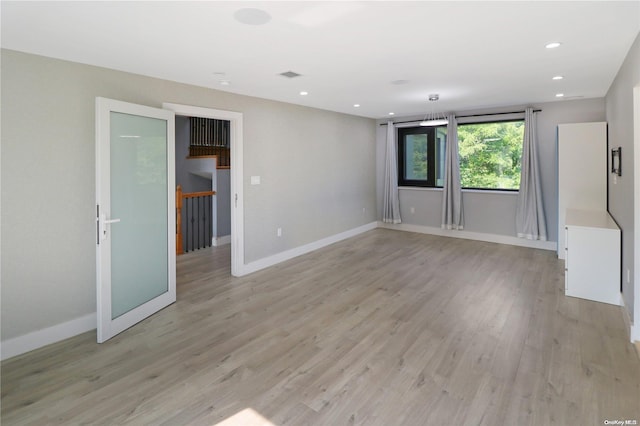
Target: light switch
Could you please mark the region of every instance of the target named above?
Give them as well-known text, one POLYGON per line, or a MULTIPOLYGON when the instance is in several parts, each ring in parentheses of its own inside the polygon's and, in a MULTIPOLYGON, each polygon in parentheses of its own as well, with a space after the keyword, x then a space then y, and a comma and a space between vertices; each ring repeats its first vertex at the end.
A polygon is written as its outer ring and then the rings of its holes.
POLYGON ((261 182, 260 176, 251 176, 251 185, 259 185, 261 182))

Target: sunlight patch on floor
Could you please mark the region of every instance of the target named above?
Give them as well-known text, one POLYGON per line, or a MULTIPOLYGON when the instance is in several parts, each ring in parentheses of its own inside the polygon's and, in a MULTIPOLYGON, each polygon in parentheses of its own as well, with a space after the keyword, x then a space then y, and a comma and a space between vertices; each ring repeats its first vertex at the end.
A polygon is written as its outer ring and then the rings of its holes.
POLYGON ((257 412, 251 408, 247 408, 226 419, 221 422, 214 425, 215 426, 277 426, 272 423, 263 417, 257 412))

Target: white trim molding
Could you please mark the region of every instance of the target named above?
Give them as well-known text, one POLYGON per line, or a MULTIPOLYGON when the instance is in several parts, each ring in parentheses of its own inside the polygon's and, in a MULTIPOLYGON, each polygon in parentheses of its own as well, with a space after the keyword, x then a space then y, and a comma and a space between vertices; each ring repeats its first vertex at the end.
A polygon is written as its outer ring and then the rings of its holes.
MULTIPOLYGON (((634 321, 632 320, 630 312, 628 308, 625 303, 624 297, 621 292, 621 300, 620 305, 622 308, 622 314, 626 330, 629 336, 631 343, 640 343, 640 326, 636 325, 634 328, 634 321)), ((640 357, 640 352, 638 354, 640 357)))
MULTIPOLYGON (((0 342, 0 358, 4 360, 75 336, 96 329, 97 319, 96 312, 59 324, 0 342)), ((377 222, 370 223, 305 245, 276 254, 240 267, 241 275, 245 275, 307 253, 376 228, 377 222)), ((231 242, 231 236, 218 237, 218 245, 231 242)))
POLYGON ((244 265, 241 275, 246 275, 277 264, 301 255, 305 254, 332 244, 349 238, 376 228, 379 226, 377 222, 372 222, 322 239, 291 249, 260 259, 244 265))
POLYGON ((546 250, 555 251, 557 246, 556 242, 523 239, 511 236, 473 232, 464 230, 453 230, 443 229, 439 227, 435 227, 407 224, 404 223, 395 225, 379 222, 377 227, 395 230, 411 232, 434 235, 474 240, 525 247, 546 250))
POLYGON ((633 276, 633 286, 634 292, 632 325, 630 331, 630 338, 632 342, 640 342, 640 231, 640 148, 640 115, 640 85, 634 87, 633 92, 633 113, 634 121, 633 125, 634 139, 633 177, 634 189, 634 245, 633 276))
POLYGON ((1 359, 5 360, 59 341, 96 329, 97 321, 96 313, 95 312, 69 321, 13 338, 1 342, 1 359))
MULTIPOLYGON (((407 224, 386 224, 382 222, 372 222, 289 250, 288 250, 239 266, 240 275, 246 275, 327 246, 377 228, 381 228, 459 238, 556 251, 556 242, 535 241, 500 235, 488 234, 464 231, 445 230, 441 228, 407 224)), ((74 336, 92 330, 96 328, 96 314, 95 312, 79 318, 60 324, 0 342, 1 360, 7 359, 74 336)), ((640 341, 640 327, 631 325, 631 338, 640 341)), ((230 236, 218 237, 218 245, 231 241, 230 236)))

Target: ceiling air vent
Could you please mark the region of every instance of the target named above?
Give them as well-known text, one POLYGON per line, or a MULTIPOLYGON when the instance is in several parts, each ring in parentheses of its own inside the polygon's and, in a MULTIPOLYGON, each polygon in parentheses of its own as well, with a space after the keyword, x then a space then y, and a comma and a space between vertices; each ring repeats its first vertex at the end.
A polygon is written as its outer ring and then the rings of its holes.
POLYGON ((302 75, 292 71, 287 71, 287 72, 280 73, 279 75, 289 78, 293 78, 301 76, 302 75))

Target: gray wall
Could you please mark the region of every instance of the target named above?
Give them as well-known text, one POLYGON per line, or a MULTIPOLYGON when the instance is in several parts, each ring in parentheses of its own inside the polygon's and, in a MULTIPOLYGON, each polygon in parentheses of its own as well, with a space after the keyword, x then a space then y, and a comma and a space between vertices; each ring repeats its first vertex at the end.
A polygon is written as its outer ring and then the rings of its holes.
MULTIPOLYGON (((561 123, 605 121, 604 98, 595 99, 553 102, 531 105, 537 109, 543 109, 537 114, 538 148, 545 215, 549 241, 557 241, 557 165, 556 126, 561 123)), ((510 193, 463 191, 463 202, 466 231, 516 237, 515 226, 516 194, 510 193)), ((399 191, 401 215, 403 223, 440 228, 441 224, 441 205, 442 191, 437 189, 407 189, 399 191), (415 214, 410 213, 410 207, 415 207, 415 214)), ((377 126, 377 180, 378 218, 382 218, 382 185, 384 173, 384 146, 386 138, 386 126, 377 126)), ((525 106, 519 105, 504 108, 467 111, 456 111, 456 115, 479 114, 506 111, 523 111, 525 106)), ((393 121, 404 121, 424 118, 420 117, 395 117, 393 121)), ((378 124, 387 121, 382 119, 378 124)))
POLYGON ((1 65, 2 142, 1 181, 2 212, 1 259, 2 300, 1 305, 2 341, 61 323, 95 312, 95 221, 94 191, 95 97, 100 96, 156 107, 168 102, 243 112, 244 119, 245 261, 249 262, 375 221, 375 128, 373 120, 244 96, 111 70, 10 51, 2 50, 1 65), (249 186, 250 175, 261 175, 263 185, 249 186), (283 237, 276 237, 277 226, 283 227, 283 237))
POLYGON ((231 204, 230 181, 230 169, 217 169, 216 194, 216 207, 217 211, 216 236, 221 237, 226 236, 231 234, 231 204))
POLYGON ((613 184, 613 179, 608 179, 608 206, 610 213, 622 230, 622 271, 623 293, 625 305, 629 311, 632 319, 634 318, 634 217, 634 148, 633 87, 640 85, 640 34, 636 39, 606 96, 606 116, 608 123, 608 144, 610 148, 622 146, 622 176, 617 178, 617 183, 613 184), (630 270, 631 280, 627 283, 627 269, 630 270))
POLYGON ((190 133, 190 122, 189 117, 180 116, 176 116, 175 120, 176 140, 176 147, 175 152, 176 162, 176 185, 181 185, 183 192, 193 192, 210 191, 212 187, 212 183, 210 179, 195 175, 191 173, 190 162, 187 157, 189 157, 190 133))
POLYGON ((245 114, 245 121, 251 120, 252 128, 245 124, 245 150, 250 139, 250 156, 245 151, 245 233, 251 236, 251 243, 245 246, 245 260, 249 262, 365 224, 375 221, 375 126, 372 120, 315 110, 312 114, 308 109, 281 103, 281 108, 271 108, 249 117, 245 114), (249 179, 251 175, 261 176, 261 185, 250 185, 249 179), (277 227, 282 227, 282 237, 276 237, 277 227))

